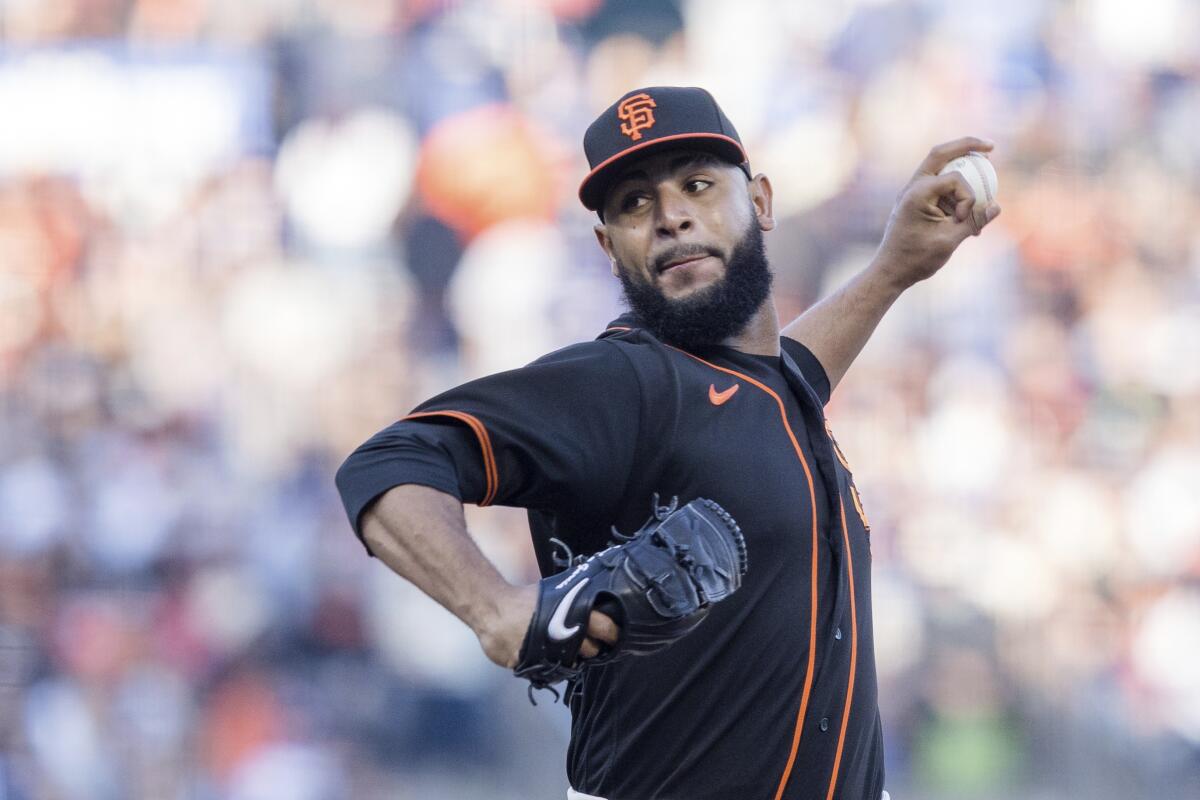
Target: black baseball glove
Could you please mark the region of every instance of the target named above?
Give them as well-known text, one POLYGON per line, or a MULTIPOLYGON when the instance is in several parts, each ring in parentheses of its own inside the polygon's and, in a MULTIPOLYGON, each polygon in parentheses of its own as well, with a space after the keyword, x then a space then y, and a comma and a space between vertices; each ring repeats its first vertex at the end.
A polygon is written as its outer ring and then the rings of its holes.
POLYGON ((661 650, 693 630, 707 616, 710 606, 737 591, 748 566, 744 538, 734 519, 714 501, 698 498, 680 508, 676 497, 669 506, 660 506, 655 494, 653 515, 636 533, 626 536, 613 529, 614 544, 592 557, 567 558, 568 571, 540 580, 537 605, 513 673, 530 681, 530 700, 534 688, 549 688, 552 684, 577 678, 586 667, 631 655, 647 655, 661 650), (592 659, 580 660, 579 653, 593 608, 608 614, 621 629, 617 643, 592 659))

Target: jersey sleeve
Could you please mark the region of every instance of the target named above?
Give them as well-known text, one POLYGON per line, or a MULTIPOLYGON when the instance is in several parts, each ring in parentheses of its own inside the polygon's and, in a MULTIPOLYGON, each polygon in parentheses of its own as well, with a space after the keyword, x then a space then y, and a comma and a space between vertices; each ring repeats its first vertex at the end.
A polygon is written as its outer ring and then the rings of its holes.
POLYGON ((394 486, 411 483, 429 486, 480 506, 496 504, 546 510, 591 507, 600 512, 617 504, 634 464, 641 417, 641 386, 626 356, 611 342, 597 341, 565 348, 522 368, 471 381, 428 400, 356 449, 337 471, 337 484, 350 521, 361 538, 361 514, 382 494, 394 486))
POLYGON ((805 379, 817 394, 823 406, 828 404, 831 394, 830 382, 824 368, 816 357, 805 345, 794 339, 781 335, 781 345, 796 363, 805 379))
POLYGON ((351 454, 336 472, 335 481, 350 523, 369 555, 374 556, 362 535, 362 515, 378 497, 395 485, 414 484, 431 487, 460 499, 478 494, 485 481, 477 441, 470 431, 453 426, 426 424, 402 419, 375 434, 351 454))

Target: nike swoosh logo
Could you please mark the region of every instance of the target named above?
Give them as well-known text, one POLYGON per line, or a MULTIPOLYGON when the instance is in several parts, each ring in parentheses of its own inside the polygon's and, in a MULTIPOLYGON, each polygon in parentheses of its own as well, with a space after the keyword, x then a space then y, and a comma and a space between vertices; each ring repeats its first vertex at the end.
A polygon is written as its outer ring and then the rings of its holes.
POLYGON ((575 598, 581 589, 589 582, 590 578, 585 578, 569 590, 567 594, 561 599, 550 619, 547 629, 548 636, 554 641, 563 641, 571 637, 579 630, 580 626, 576 625, 569 628, 565 626, 566 617, 575 598))
POLYGON ((723 404, 733 396, 739 388, 740 384, 736 383, 734 385, 720 392, 715 389, 715 385, 710 384, 709 395, 709 399, 712 404, 718 406, 723 404))

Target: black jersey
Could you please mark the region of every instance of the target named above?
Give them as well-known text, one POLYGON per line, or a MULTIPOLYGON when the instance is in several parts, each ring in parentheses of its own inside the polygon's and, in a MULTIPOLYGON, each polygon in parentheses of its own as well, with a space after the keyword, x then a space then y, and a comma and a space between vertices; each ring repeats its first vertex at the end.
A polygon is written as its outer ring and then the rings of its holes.
POLYGON ((543 576, 555 571, 551 537, 567 543, 575 554, 590 554, 608 545, 611 526, 630 532, 646 521, 655 492, 663 499, 714 498, 736 518, 746 537, 749 569, 739 592, 716 606, 696 630, 660 653, 590 668, 568 693, 573 728, 567 763, 570 785, 582 792, 617 800, 878 800, 883 788, 883 752, 871 627, 869 528, 847 464, 828 431, 823 412, 830 385, 818 361, 802 344, 783 337, 781 357, 752 355, 718 345, 687 353, 657 340, 627 315, 614 322, 597 340, 561 349, 525 367, 467 383, 423 403, 412 414, 377 434, 352 454, 338 472, 338 486, 356 531, 362 511, 385 490, 405 482, 428 485, 470 502, 528 508, 532 539, 543 576))

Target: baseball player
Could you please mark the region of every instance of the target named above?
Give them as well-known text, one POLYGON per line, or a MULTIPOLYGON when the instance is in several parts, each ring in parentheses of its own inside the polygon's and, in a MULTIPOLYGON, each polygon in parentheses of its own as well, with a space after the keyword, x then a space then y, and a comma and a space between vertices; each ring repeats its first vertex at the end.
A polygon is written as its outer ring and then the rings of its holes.
POLYGON ((884 793, 884 760, 872 639, 870 529, 846 459, 830 434, 822 408, 881 318, 903 289, 938 272, 958 245, 996 217, 998 205, 977 209, 970 187, 958 173, 937 174, 947 162, 970 151, 990 151, 990 142, 969 137, 933 148, 898 198, 876 256, 862 274, 780 330, 762 235, 774 228, 771 181, 752 171, 738 134, 710 94, 699 88, 653 87, 631 91, 598 117, 583 137, 590 166, 578 195, 600 217, 594 233, 622 284, 629 309, 594 340, 566 347, 521 368, 472 381, 431 399, 360 446, 339 469, 336 480, 350 520, 368 551, 471 626, 489 658, 544 687, 564 677, 573 729, 566 762, 571 797, 613 800, 878 800, 884 793), (462 503, 525 507, 543 581, 514 587, 482 556, 466 531, 462 503))

